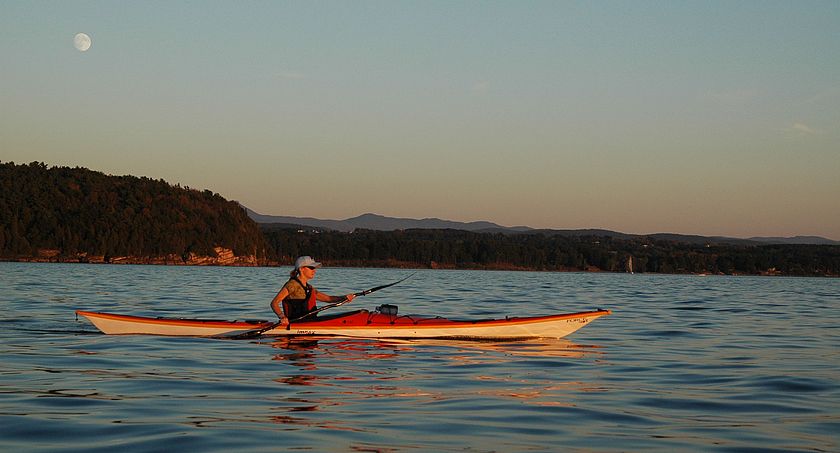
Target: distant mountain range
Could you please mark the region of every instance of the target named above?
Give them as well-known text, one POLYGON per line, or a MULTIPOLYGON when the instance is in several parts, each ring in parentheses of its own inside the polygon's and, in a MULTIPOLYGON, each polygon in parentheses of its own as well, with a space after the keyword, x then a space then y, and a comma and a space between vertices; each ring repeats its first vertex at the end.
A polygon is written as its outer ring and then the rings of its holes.
POLYGON ((278 216, 262 215, 246 208, 249 216, 259 224, 282 224, 292 226, 302 226, 328 229, 348 232, 357 229, 366 229, 382 231, 388 231, 410 229, 454 229, 479 232, 488 231, 501 231, 520 232, 533 230, 527 227, 504 227, 491 222, 481 221, 467 223, 433 218, 420 219, 398 218, 387 217, 370 213, 343 220, 329 220, 305 217, 278 216))
POLYGON ((258 223, 268 226, 298 228, 314 228, 348 232, 358 229, 385 231, 416 229, 450 229, 491 233, 538 233, 568 236, 602 236, 629 239, 636 237, 650 237, 655 239, 668 240, 690 243, 761 244, 801 244, 824 245, 840 245, 840 242, 816 236, 773 237, 729 238, 730 237, 689 235, 666 233, 658 233, 646 235, 629 234, 601 229, 536 229, 525 226, 506 227, 488 221, 460 222, 435 218, 416 219, 388 217, 370 213, 342 220, 319 219, 308 217, 278 216, 259 214, 245 207, 249 217, 258 223))

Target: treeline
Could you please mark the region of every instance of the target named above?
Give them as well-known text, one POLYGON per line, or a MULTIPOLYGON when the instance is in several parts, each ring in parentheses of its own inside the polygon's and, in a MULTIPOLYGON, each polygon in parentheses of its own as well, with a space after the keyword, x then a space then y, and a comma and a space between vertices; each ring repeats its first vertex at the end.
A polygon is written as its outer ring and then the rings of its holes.
POLYGON ((47 254, 56 259, 95 256, 103 257, 106 262, 112 257, 144 257, 173 256, 182 257, 216 255, 215 247, 224 247, 241 256, 252 255, 259 259, 266 256, 266 244, 261 231, 238 203, 226 200, 218 194, 173 186, 162 180, 129 176, 112 176, 82 168, 52 167, 36 162, 24 165, 0 162, 0 258, 16 259, 47 254))
POLYGON ((290 262, 295 256, 309 254, 334 265, 371 266, 413 266, 464 269, 525 269, 547 271, 594 271, 656 273, 687 273, 816 276, 840 276, 840 246, 818 245, 757 245, 695 244, 647 238, 625 239, 597 236, 565 236, 540 233, 532 234, 488 234, 454 230, 356 231, 352 233, 306 229, 274 228, 265 225, 264 232, 269 245, 283 262, 290 262))
POLYGON ((840 246, 822 245, 699 244, 651 237, 572 236, 542 232, 510 234, 425 229, 390 231, 359 230, 349 233, 300 227, 256 225, 239 204, 210 191, 194 190, 143 177, 111 176, 82 168, 52 167, 37 162, 24 165, 0 162, 0 260, 25 260, 210 264, 263 264, 290 265, 298 255, 311 255, 328 264, 345 266, 424 267, 458 269, 508 269, 554 271, 593 271, 658 273, 759 274, 805 276, 840 276, 840 246))

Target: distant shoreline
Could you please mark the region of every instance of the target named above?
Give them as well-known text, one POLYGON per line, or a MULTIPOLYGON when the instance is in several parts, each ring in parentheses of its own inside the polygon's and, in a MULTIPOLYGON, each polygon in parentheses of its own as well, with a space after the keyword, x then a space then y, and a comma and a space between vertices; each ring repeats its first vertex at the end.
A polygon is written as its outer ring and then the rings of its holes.
MULTIPOLYGON (((633 272, 620 272, 605 270, 592 266, 586 269, 569 268, 553 269, 542 269, 502 264, 478 266, 459 266, 434 263, 426 264, 405 262, 390 260, 383 261, 375 260, 362 263, 356 260, 321 260, 325 267, 340 268, 397 269, 418 270, 467 270, 490 271, 535 272, 568 273, 586 273, 637 274, 633 272)), ((247 263, 234 263, 224 264, 205 261, 199 262, 185 262, 181 260, 173 260, 157 258, 130 259, 102 260, 85 261, 76 259, 63 259, 35 257, 22 257, 16 258, 0 257, 0 262, 10 262, 48 264, 77 264, 110 265, 118 266, 125 265, 164 266, 189 267, 245 267, 274 268, 291 267, 292 263, 279 262, 247 263)), ((840 278, 840 275, 827 274, 819 275, 795 275, 778 272, 744 273, 668 272, 638 272, 639 275, 683 275, 706 276, 743 276, 840 278)))
MULTIPOLYGON (((350 232, 314 227, 256 223, 241 204, 208 190, 200 191, 145 177, 113 176, 81 168, 52 167, 36 162, 24 165, 0 162, 1 179, 16 190, 0 191, 1 217, 9 220, 0 226, 0 261, 219 266, 285 266, 301 255, 312 255, 328 265, 354 267, 579 272, 642 273, 646 274, 840 276, 840 244, 782 244, 709 237, 663 234, 640 236, 604 230, 555 230, 501 231, 489 224, 465 224, 434 220, 391 219, 371 214, 355 218, 350 232), (381 230, 383 221, 396 230, 381 230), (480 227, 480 231, 461 230, 480 227)), ((800 242, 810 238, 786 238, 800 242)))

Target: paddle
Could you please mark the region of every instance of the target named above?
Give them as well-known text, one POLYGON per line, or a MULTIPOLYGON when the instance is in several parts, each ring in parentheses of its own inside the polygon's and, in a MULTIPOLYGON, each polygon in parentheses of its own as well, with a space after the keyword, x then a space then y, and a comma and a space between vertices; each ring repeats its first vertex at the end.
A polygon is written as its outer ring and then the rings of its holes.
MULTIPOLYGON (((281 325, 283 321, 278 321, 278 322, 262 328, 248 331, 232 336, 223 336, 220 338, 235 339, 246 339, 258 337, 265 332, 273 329, 281 325)), ((348 299, 344 298, 337 302, 323 306, 304 315, 289 321, 287 327, 287 331, 290 327, 292 322, 296 322, 328 309, 343 305, 350 302, 348 299)), ((366 295, 379 290, 393 286, 404 281, 415 274, 410 274, 410 275, 402 279, 392 283, 379 286, 355 293, 354 296, 366 296, 366 295)))

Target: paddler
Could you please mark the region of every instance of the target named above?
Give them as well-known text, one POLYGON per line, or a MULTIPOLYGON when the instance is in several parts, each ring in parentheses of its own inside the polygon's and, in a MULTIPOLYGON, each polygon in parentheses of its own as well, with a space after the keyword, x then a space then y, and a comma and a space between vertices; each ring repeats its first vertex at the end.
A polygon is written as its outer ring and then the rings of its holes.
POLYGON ((352 301, 354 294, 348 294, 344 296, 332 296, 318 291, 308 282, 315 276, 317 268, 322 265, 309 256, 300 256, 295 262, 294 268, 290 273, 290 277, 271 302, 271 307, 280 319, 282 325, 287 325, 290 319, 297 319, 316 309, 316 301, 327 302, 337 302, 345 300, 352 301))

